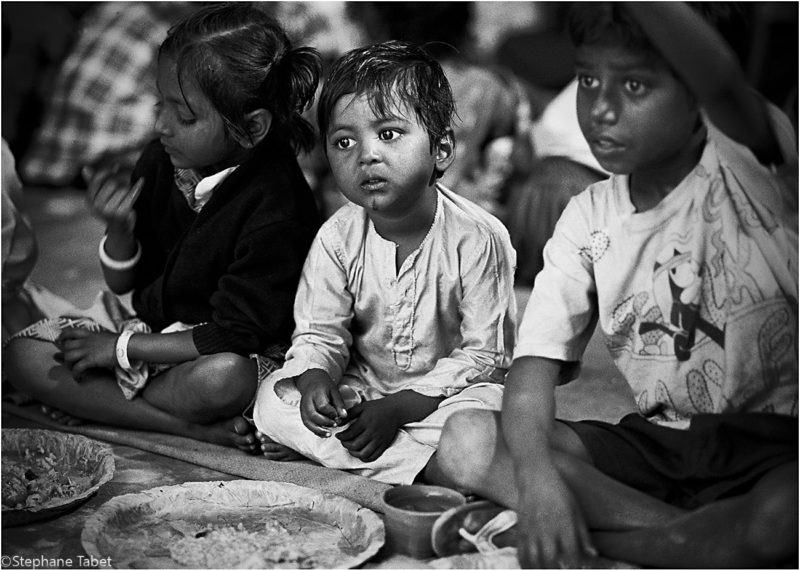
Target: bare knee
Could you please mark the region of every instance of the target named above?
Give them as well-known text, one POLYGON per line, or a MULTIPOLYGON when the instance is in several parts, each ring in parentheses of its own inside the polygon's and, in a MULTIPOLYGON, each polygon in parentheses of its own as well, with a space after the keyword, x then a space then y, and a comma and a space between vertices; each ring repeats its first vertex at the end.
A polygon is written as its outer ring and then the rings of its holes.
POLYGON ((18 390, 38 399, 42 399, 54 384, 49 378, 48 370, 54 368, 62 368, 66 374, 66 369, 57 363, 53 358, 58 351, 54 344, 27 338, 18 338, 12 340, 3 350, 3 365, 7 379, 18 390))
POLYGON ((235 414, 241 412, 253 399, 257 382, 257 371, 256 364, 251 360, 245 357, 231 353, 220 353, 207 356, 202 356, 194 362, 190 372, 190 386, 194 387, 196 397, 210 410, 215 410, 222 414, 235 414))
POLYGON ((475 487, 481 479, 483 474, 487 472, 495 452, 497 432, 496 412, 485 410, 472 409, 457 412, 450 416, 444 425, 437 453, 437 461, 443 472, 458 486, 469 489, 475 487))
POLYGON ((770 565, 776 565, 797 557, 798 547, 798 515, 797 510, 798 498, 797 475, 797 463, 781 466, 766 476, 751 493, 751 508, 746 539, 748 548, 754 556, 770 565))

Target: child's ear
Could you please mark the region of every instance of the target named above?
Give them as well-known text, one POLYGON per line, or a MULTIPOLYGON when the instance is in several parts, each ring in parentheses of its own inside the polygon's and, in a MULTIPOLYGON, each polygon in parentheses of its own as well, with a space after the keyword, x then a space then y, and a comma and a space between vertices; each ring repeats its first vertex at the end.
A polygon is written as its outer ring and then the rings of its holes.
POLYGON ((445 133, 437 142, 435 149, 435 153, 436 169, 440 174, 445 172, 447 168, 451 165, 455 158, 455 140, 453 130, 449 127, 445 133))
POLYGON ((249 137, 237 137, 237 141, 245 148, 252 148, 258 145, 268 133, 272 122, 272 114, 265 109, 260 108, 245 114, 245 122, 249 137))

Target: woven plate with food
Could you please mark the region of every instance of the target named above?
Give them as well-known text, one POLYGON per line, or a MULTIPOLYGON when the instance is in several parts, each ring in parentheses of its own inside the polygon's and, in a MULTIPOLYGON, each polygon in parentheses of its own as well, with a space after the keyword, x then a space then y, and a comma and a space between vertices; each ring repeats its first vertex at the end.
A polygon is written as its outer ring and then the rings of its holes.
POLYGON ((350 568, 360 565, 375 554, 385 542, 383 522, 374 512, 340 496, 293 484, 268 481, 235 480, 222 482, 197 482, 157 488, 113 498, 99 508, 86 522, 81 538, 86 553, 97 558, 110 558, 112 566, 120 568, 350 568))
POLYGON ((87 500, 104 484, 113 478, 114 470, 114 457, 109 447, 83 436, 42 429, 2 429, 2 527, 16 526, 54 517, 68 512, 87 500))

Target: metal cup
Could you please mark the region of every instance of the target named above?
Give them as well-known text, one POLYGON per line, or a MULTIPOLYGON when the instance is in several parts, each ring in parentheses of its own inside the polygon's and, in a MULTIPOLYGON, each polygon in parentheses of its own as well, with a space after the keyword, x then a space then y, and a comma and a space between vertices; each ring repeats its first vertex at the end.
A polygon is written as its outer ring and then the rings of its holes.
POLYGON ((402 554, 419 559, 434 557, 431 539, 431 531, 434 523, 443 512, 452 508, 466 503, 466 499, 461 493, 445 487, 426 485, 400 485, 384 492, 382 500, 385 515, 386 543, 388 552, 402 554))

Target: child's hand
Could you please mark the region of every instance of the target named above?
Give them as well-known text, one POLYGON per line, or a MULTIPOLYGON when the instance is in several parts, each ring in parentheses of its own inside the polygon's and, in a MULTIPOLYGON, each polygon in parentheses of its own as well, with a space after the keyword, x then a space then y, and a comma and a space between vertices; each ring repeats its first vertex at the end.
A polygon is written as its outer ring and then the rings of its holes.
POLYGON ((67 328, 61 334, 55 344, 62 351, 64 365, 71 370, 73 376, 76 380, 80 380, 87 369, 94 368, 102 368, 111 369, 117 364, 115 349, 118 335, 110 332, 94 332, 83 329, 73 328, 67 328))
POLYGON ((349 427, 336 435, 351 455, 365 462, 370 462, 379 458, 395 439, 398 429, 402 424, 398 417, 396 408, 392 403, 392 399, 389 397, 381 399, 361 402, 347 411, 350 418, 349 427))
POLYGON ((135 212, 133 206, 140 193, 144 183, 144 178, 140 178, 131 188, 129 184, 129 172, 121 171, 118 165, 113 167, 100 167, 96 169, 89 166, 83 168, 82 173, 87 183, 87 191, 86 200, 92 213, 110 225, 115 225, 133 231, 135 220, 135 212))
POLYGON ((582 567, 593 560, 597 555, 578 504, 572 492, 554 466, 539 464, 536 470, 520 475, 525 482, 520 482, 519 496, 517 505, 519 538, 518 551, 519 560, 522 568, 571 568, 582 567))
POLYGON ((337 386, 326 373, 320 370, 309 370, 301 375, 296 382, 301 394, 300 408, 302 421, 307 428, 319 437, 331 437, 330 429, 342 424, 347 416, 342 397, 337 386))

